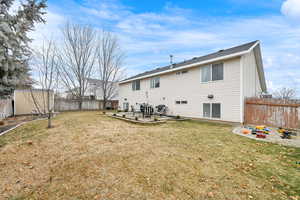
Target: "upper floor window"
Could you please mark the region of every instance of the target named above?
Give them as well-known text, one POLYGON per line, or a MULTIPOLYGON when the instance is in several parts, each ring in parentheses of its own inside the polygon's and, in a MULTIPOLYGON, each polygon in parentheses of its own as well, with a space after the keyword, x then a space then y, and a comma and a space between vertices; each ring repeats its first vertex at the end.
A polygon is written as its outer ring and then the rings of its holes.
POLYGON ((133 91, 138 90, 140 90, 140 80, 136 80, 132 82, 132 89, 133 91))
POLYGON ((183 70, 185 71, 180 71, 176 72, 176 75, 180 75, 188 73, 188 70, 183 70))
POLYGON ((216 63, 218 64, 214 64, 207 66, 201 68, 201 82, 207 82, 212 81, 223 80, 224 76, 224 64, 222 63, 216 63))
POLYGON ((160 77, 153 77, 155 78, 151 78, 150 83, 150 87, 153 88, 159 88, 160 86, 160 77))

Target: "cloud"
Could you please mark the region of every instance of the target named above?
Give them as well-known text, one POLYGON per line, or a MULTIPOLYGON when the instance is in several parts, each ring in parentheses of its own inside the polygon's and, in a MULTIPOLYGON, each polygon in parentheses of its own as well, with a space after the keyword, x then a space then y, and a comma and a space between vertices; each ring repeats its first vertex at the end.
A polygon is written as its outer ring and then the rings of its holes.
POLYGON ((285 16, 286 16, 290 18, 298 20, 296 19, 299 19, 300 21, 300 1, 298 0, 287 0, 282 4, 281 11, 285 16))
POLYGON ((33 39, 33 43, 32 41, 31 46, 33 48, 39 48, 43 43, 43 41, 48 40, 53 40, 57 43, 59 44, 62 38, 60 29, 62 25, 66 22, 67 19, 62 15, 59 14, 52 11, 47 11, 47 13, 44 17, 45 21, 46 19, 46 24, 40 23, 35 26, 35 31, 31 32, 28 36, 33 39))
MULTIPOLYGON (((274 89, 282 86, 291 87, 299 83, 300 72, 299 68, 300 62, 299 51, 300 53, 300 23, 291 23, 290 17, 287 18, 281 15, 268 15, 248 17, 238 16, 231 17, 229 16, 225 17, 207 16, 204 18, 196 14, 191 10, 183 9, 173 4, 168 3, 158 12, 137 12, 130 8, 123 5, 118 1, 94 1, 84 4, 72 3, 73 7, 57 12, 52 11, 48 13, 46 25, 39 25, 34 36, 36 44, 40 43, 44 36, 48 36, 51 32, 55 37, 59 38, 59 27, 66 21, 67 15, 76 19, 75 23, 87 23, 99 28, 103 27, 117 34, 123 48, 127 54, 126 65, 127 71, 129 76, 154 68, 169 64, 169 54, 174 54, 174 61, 178 62, 215 51, 255 40, 261 40, 266 77, 269 88, 274 89)), ((295 13, 300 6, 293 5, 294 9, 293 12, 284 7, 290 7, 290 2, 294 3, 299 1, 287 0, 282 6, 282 13, 290 13, 285 16, 291 16, 290 12, 295 13)), ((272 2, 279 2, 279 0, 272 0, 272 2)), ((245 2, 253 2, 251 1, 245 0, 245 2)))

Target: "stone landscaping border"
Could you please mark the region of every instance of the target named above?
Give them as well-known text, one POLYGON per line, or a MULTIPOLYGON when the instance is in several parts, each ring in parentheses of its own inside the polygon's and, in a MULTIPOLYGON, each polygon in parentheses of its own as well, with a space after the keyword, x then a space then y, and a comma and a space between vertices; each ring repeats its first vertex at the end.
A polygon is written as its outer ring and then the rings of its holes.
POLYGON ((118 116, 108 115, 106 115, 112 118, 117 119, 128 122, 136 124, 149 125, 154 125, 163 124, 167 122, 165 121, 149 121, 149 122, 137 120, 126 118, 118 116))

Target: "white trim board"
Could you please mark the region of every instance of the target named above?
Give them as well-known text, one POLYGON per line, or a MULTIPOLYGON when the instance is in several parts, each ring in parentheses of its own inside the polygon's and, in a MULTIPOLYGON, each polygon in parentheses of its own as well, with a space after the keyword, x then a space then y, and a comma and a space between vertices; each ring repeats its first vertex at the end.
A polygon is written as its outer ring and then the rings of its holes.
POLYGON ((179 67, 173 68, 171 68, 167 70, 142 76, 118 82, 121 84, 129 82, 140 79, 143 79, 167 73, 172 72, 189 68, 194 67, 200 65, 208 64, 214 62, 218 61, 232 58, 241 56, 245 54, 249 53, 261 42, 257 41, 252 47, 245 51, 240 52, 216 58, 191 64, 179 67))

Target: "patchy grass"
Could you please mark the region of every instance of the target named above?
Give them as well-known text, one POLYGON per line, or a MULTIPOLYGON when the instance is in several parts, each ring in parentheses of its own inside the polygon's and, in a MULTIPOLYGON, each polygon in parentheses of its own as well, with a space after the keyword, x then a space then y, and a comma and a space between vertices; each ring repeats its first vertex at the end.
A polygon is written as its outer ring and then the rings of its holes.
POLYGON ((300 199, 300 169, 295 162, 300 161, 300 149, 255 141, 235 135, 231 133, 232 126, 194 121, 174 122, 156 126, 143 126, 124 122, 107 117, 98 112, 73 112, 60 114, 53 120, 54 128, 46 129, 46 121, 36 121, 25 125, 6 135, 0 137, 0 199, 136 199, 140 200, 147 199, 246 199, 300 199))

